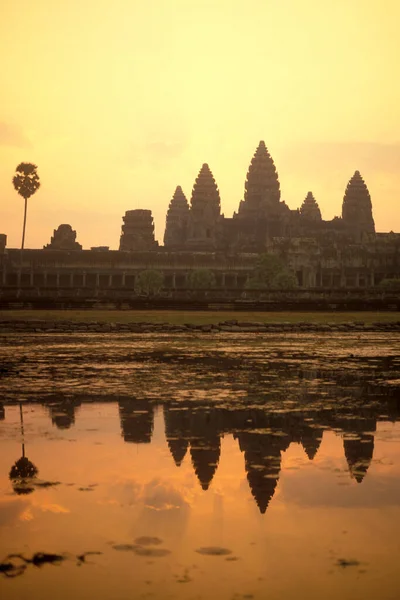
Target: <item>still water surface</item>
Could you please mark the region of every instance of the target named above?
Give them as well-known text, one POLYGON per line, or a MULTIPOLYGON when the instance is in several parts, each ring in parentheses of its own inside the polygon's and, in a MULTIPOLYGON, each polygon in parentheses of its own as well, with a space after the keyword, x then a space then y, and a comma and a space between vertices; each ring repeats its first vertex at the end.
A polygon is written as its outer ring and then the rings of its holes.
POLYGON ((333 336, 228 336, 112 336, 8 336, 2 339, 0 385, 3 403, 0 413, 0 596, 9 599, 87 598, 125 600, 133 598, 221 599, 284 598, 398 599, 400 590, 400 427, 399 420, 400 336, 381 334, 333 336))

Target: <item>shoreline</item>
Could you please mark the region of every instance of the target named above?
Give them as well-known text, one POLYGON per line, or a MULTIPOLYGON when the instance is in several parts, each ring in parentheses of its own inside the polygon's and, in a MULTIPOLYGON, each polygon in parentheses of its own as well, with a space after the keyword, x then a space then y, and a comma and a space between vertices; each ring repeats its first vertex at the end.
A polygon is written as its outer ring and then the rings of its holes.
POLYGON ((0 321, 0 334, 21 333, 208 333, 206 334, 223 332, 240 333, 287 333, 362 332, 400 332, 400 321, 387 322, 383 321, 378 321, 370 323, 359 320, 341 323, 333 322, 320 323, 303 321, 299 322, 271 322, 243 321, 235 319, 213 323, 194 324, 189 322, 182 324, 175 324, 167 322, 158 323, 154 322, 118 322, 96 321, 88 322, 68 320, 51 321, 47 320, 20 320, 12 319, 0 321))

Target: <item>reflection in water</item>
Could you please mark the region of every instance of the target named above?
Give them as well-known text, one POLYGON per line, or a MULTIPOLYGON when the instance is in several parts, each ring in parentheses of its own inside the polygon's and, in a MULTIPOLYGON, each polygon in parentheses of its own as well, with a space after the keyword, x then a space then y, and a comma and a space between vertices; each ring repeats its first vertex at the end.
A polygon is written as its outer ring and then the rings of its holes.
POLYGON ((175 344, 175 351, 151 348, 150 341, 125 339, 110 348, 95 338, 89 358, 88 347, 63 340, 57 348, 61 358, 49 375, 51 349, 44 342, 38 353, 43 359, 23 362, 23 376, 0 381, 5 411, 0 411, 0 584, 7 586, 4 596, 11 600, 46 600, 55 594, 62 600, 87 598, 87 590, 99 600, 128 597, 165 599, 299 598, 299 588, 309 600, 397 598, 398 568, 398 523, 400 519, 400 465, 398 381, 399 363, 393 342, 390 360, 375 361, 380 349, 351 340, 351 352, 357 342, 360 359, 348 361, 349 348, 330 350, 330 342, 298 339, 294 352, 291 339, 276 343, 229 341, 203 351, 206 341, 175 344), (9 469, 21 438, 22 457, 9 469), (18 400, 34 396, 37 402, 19 406, 18 400), (35 463, 50 480, 39 480, 35 463))
MULTIPOLYGON (((262 406, 258 397, 258 403, 247 409, 246 403, 229 406, 225 403, 221 405, 195 404, 188 402, 170 402, 163 406, 166 442, 176 466, 180 467, 189 449, 192 466, 202 489, 206 491, 211 485, 219 464, 221 449, 221 438, 228 434, 232 434, 244 456, 244 467, 250 491, 261 513, 265 513, 272 498, 279 480, 282 455, 292 442, 301 444, 310 461, 314 459, 320 446, 324 430, 331 429, 342 434, 344 454, 350 474, 358 483, 362 482, 373 458, 374 438, 377 422, 383 409, 382 402, 370 405, 362 409, 338 402, 335 409, 332 405, 325 410, 315 409, 312 404, 280 411, 266 404, 262 406)), ((145 399, 125 399, 118 400, 121 434, 126 443, 147 444, 151 442, 154 426, 154 411, 158 405, 145 399)), ((10 478, 17 493, 31 493, 35 487, 28 482, 38 474, 36 467, 25 456, 22 406, 20 406, 22 447, 22 456, 11 469, 10 478)), ((67 402, 51 402, 49 410, 53 424, 62 430, 71 427, 75 422, 75 409, 81 405, 81 400, 71 400, 67 402)), ((397 402, 388 401, 386 407, 393 421, 398 419, 397 402)))
POLYGON ((18 494, 28 494, 34 491, 34 486, 32 485, 33 479, 38 475, 38 469, 25 455, 24 425, 23 418, 23 410, 21 402, 19 405, 22 454, 21 458, 17 460, 10 470, 9 477, 12 482, 14 491, 18 494))
POLYGON ((79 400, 65 399, 60 400, 56 398, 53 400, 48 398, 46 402, 48 406, 52 422, 58 429, 68 429, 75 424, 75 408, 81 405, 79 400))
POLYGON ((125 442, 138 443, 150 443, 153 430, 153 407, 149 402, 141 400, 123 400, 119 402, 119 410, 122 435, 125 442))

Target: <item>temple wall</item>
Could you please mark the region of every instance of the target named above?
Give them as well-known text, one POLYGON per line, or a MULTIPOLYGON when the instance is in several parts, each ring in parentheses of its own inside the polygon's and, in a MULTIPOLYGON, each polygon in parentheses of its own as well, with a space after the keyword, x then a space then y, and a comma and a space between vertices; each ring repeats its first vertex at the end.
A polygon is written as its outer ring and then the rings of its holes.
MULTIPOLYGON (((11 249, 0 255, 0 295, 31 289, 37 295, 43 295, 52 290, 56 293, 91 293, 95 295, 103 292, 134 295, 135 277, 144 270, 156 270, 164 274, 164 291, 189 289, 189 274, 195 269, 207 269, 214 273, 217 290, 236 290, 236 294, 245 291, 247 281, 251 277, 258 258, 257 254, 243 254, 227 255, 222 253, 150 251, 146 252, 92 251, 23 250, 11 249)), ((336 251, 323 252, 317 245, 294 243, 287 253, 288 263, 296 274, 300 289, 333 289, 374 288, 383 278, 400 276, 400 255, 397 244, 384 244, 378 247, 355 247, 344 252, 336 251)), ((277 253, 282 249, 272 247, 269 251, 277 253)))

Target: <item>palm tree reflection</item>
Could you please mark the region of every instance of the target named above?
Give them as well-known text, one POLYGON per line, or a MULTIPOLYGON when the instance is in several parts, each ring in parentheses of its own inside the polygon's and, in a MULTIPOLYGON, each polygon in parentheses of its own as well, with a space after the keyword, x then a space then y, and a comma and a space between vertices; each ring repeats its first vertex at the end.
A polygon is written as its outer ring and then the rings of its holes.
POLYGON ((18 494, 28 494, 34 491, 34 487, 33 482, 38 473, 38 469, 25 455, 24 428, 22 404, 19 404, 20 410, 20 423, 21 431, 22 455, 11 468, 9 475, 9 479, 11 480, 14 491, 18 494))

